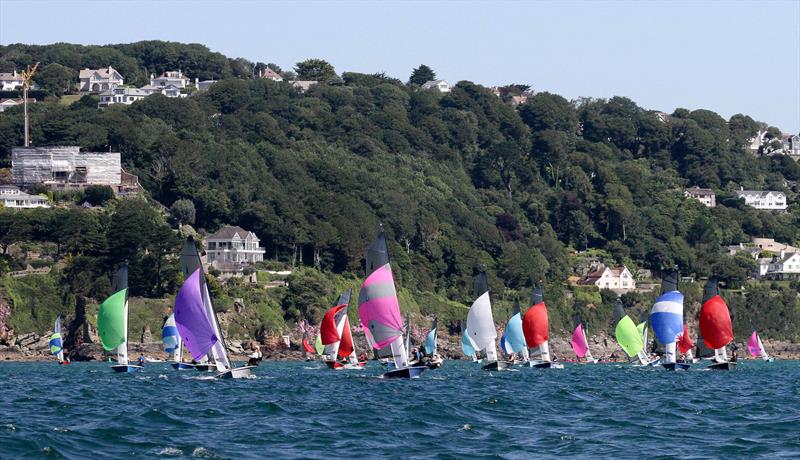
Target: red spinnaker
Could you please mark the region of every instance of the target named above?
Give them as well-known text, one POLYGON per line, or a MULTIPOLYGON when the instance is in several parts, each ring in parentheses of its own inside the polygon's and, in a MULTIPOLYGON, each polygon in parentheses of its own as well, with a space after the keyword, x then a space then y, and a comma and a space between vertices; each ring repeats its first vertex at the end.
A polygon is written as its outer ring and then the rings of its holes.
POLYGON ((541 302, 528 309, 523 318, 523 332, 525 337, 526 343, 529 348, 537 347, 548 340, 548 331, 549 327, 547 311, 545 303, 541 302))
POLYGON ((328 345, 337 342, 341 339, 338 332, 336 322, 336 314, 347 306, 345 305, 339 305, 328 310, 325 314, 322 321, 320 329, 321 340, 323 345, 328 345))
POLYGON ((681 353, 685 354, 690 350, 694 348, 694 344, 691 339, 688 332, 687 326, 688 325, 684 324, 684 330, 677 343, 678 348, 681 353))
POLYGON ((311 353, 315 352, 314 348, 309 344, 308 339, 309 338, 305 337, 302 342, 303 347, 306 352, 311 353))
POLYGON ((354 350, 352 338, 351 330, 348 318, 345 318, 345 321, 340 343, 338 351, 338 356, 342 358, 348 357, 354 350))
POLYGON ((699 319, 700 330, 704 341, 709 348, 716 349, 723 348, 733 340, 732 324, 728 308, 725 302, 719 295, 715 295, 707 300, 703 305, 700 312, 699 319))

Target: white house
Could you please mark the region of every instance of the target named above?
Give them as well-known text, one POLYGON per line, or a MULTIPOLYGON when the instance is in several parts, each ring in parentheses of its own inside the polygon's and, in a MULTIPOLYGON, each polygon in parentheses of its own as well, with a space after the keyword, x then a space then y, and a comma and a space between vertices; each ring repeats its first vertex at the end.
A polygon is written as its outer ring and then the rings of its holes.
POLYGON ((110 90, 123 85, 123 79, 122 75, 110 66, 108 68, 96 69, 82 69, 79 73, 79 79, 80 81, 79 90, 83 92, 100 93, 104 91, 110 90))
POLYGON ((237 226, 226 226, 205 239, 205 245, 207 262, 221 271, 239 271, 243 266, 252 264, 263 260, 265 249, 259 246, 260 241, 254 233, 237 226))
POLYGON ((150 79, 150 86, 161 87, 173 86, 182 89, 186 88, 190 83, 190 79, 183 74, 181 70, 176 71, 168 71, 163 73, 157 77, 151 74, 150 79))
POLYGON ((278 82, 283 81, 282 76, 270 68, 266 68, 259 71, 259 78, 268 79, 278 82))
POLYGON ((8 98, 10 99, 0 99, 0 112, 4 112, 6 109, 20 105, 24 103, 23 99, 12 99, 8 98))
POLYGON ((12 91, 23 88, 23 79, 20 73, 19 75, 15 69, 12 73, 0 73, 0 90, 5 91, 12 91))
POLYGON ((786 196, 783 192, 775 191, 766 191, 744 190, 734 191, 736 197, 744 199, 746 205, 750 206, 757 209, 768 210, 776 210, 783 211, 788 208, 786 196))
POLYGON ((180 88, 173 85, 161 86, 150 85, 146 85, 138 89, 143 92, 147 95, 157 94, 161 94, 169 98, 174 98, 185 97, 188 95, 186 93, 182 93, 180 88))
POLYGON ((12 186, 0 186, 0 206, 7 208, 50 208, 49 200, 45 197, 40 195, 30 195, 22 192, 19 188, 12 186))
POLYGON ((761 146, 767 143, 766 137, 767 131, 765 130, 758 130, 755 136, 749 139, 748 138, 749 143, 748 148, 753 154, 757 154, 761 146))
POLYGON ((216 83, 216 80, 209 80, 201 81, 200 82, 198 78, 195 78, 195 86, 198 91, 204 91, 208 90, 209 87, 215 83, 216 83))
POLYGON ((787 253, 782 251, 779 256, 774 257, 769 263, 766 274, 761 276, 771 279, 790 279, 800 277, 800 253, 794 252, 787 253))
POLYGON ((783 146, 783 150, 786 155, 796 156, 800 156, 800 135, 794 134, 784 134, 781 139, 783 146))
POLYGON ((700 202, 707 207, 714 208, 716 205, 716 196, 713 190, 711 189, 700 188, 696 186, 692 187, 684 190, 684 196, 688 198, 694 199, 700 202))
POLYGON ((452 85, 448 82, 444 80, 432 80, 423 84, 420 88, 427 90, 431 90, 435 89, 442 93, 449 93, 452 89, 452 85))
POLYGON ((149 95, 149 93, 140 89, 123 87, 116 87, 111 90, 105 91, 100 94, 100 101, 98 104, 98 108, 105 107, 116 104, 122 104, 129 105, 136 101, 140 100, 149 95))
POLYGON ((318 81, 308 80, 296 80, 291 82, 292 86, 297 89, 302 93, 307 91, 313 86, 319 83, 318 81))
POLYGON ((592 285, 596 286, 600 289, 609 289, 622 292, 628 292, 636 289, 636 283, 630 271, 625 266, 613 267, 607 267, 603 264, 599 264, 594 270, 577 283, 581 285, 592 285))

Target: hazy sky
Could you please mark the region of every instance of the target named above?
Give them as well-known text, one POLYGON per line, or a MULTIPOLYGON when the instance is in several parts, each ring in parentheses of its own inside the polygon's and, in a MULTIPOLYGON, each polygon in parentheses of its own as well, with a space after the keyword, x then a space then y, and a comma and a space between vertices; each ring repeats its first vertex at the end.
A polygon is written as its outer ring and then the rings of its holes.
POLYGON ((287 69, 306 57, 321 57, 331 62, 338 71, 384 72, 406 81, 412 68, 424 62, 452 83, 465 79, 489 86, 497 84, 526 83, 538 90, 556 92, 568 98, 626 96, 646 108, 670 112, 676 107, 712 109, 725 117, 741 112, 787 131, 800 132, 800 0, 770 1, 665 2, 605 1, 518 2, 414 1, 357 2, 211 1, 154 1, 126 2, 106 0, 93 2, 0 0, 0 44, 68 42, 86 44, 120 43, 151 39, 202 43, 229 56, 276 63, 287 69))

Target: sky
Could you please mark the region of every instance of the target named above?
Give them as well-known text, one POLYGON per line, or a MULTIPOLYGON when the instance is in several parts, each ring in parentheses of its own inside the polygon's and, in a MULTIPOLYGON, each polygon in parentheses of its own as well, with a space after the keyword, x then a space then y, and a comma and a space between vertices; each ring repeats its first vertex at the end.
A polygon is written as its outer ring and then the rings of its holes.
POLYGON ((800 133, 800 0, 766 1, 486 1, 207 1, 84 1, 0 0, 0 44, 20 43, 41 44, 64 42, 87 44, 123 43, 154 39, 203 44, 230 57, 243 57, 253 61, 274 62, 286 70, 305 58, 318 57, 333 63, 337 71, 384 72, 405 82, 413 68, 423 63, 433 68, 439 77, 452 83, 465 79, 488 86, 521 83, 571 99, 582 97, 608 98, 616 95, 629 97, 644 108, 672 112, 676 107, 713 110, 726 118, 740 112, 789 132, 800 133))

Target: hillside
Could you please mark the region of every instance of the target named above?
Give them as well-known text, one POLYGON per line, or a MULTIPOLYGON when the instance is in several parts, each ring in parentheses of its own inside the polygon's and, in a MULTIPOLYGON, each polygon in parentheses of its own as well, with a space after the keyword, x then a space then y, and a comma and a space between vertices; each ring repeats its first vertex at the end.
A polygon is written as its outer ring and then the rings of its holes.
MULTIPOLYGON (((227 223, 255 231, 271 258, 288 265, 310 267, 317 275, 302 270, 284 294, 276 294, 266 315, 291 323, 304 318, 314 322, 336 295, 331 286, 346 279, 355 286, 363 271, 364 250, 381 222, 385 225, 399 282, 422 313, 447 315, 453 303, 470 304, 472 277, 481 263, 488 266, 491 288, 502 301, 496 319, 501 322, 515 297, 526 303, 532 283, 544 280, 554 328, 569 328, 573 312, 582 312, 608 328, 613 297, 573 293, 565 283, 576 267, 575 252, 595 249, 604 261, 656 273, 677 264, 684 275, 719 276, 728 288, 739 289, 753 266, 752 259, 728 256, 724 246, 746 242, 755 235, 793 244, 800 243, 799 164, 784 156, 753 156, 746 148, 749 139, 766 126, 740 114, 726 120, 709 110, 677 110, 666 118, 625 98, 570 100, 542 91, 515 108, 484 87, 462 80, 446 96, 381 74, 370 75, 345 72, 301 93, 286 82, 237 78, 253 74, 235 70, 234 61, 195 45, 144 43, 84 48, 66 45, 0 47, 0 66, 20 68, 33 61, 70 68, 113 65, 141 83, 144 68, 153 73, 180 67, 191 77, 222 79, 206 92, 175 100, 153 95, 131 105, 96 109, 96 99, 87 95, 68 106, 49 101, 30 107, 33 145, 77 145, 90 150, 121 152, 126 169, 138 175, 150 198, 168 208, 179 199, 192 200, 196 209, 195 228, 212 231, 227 223), (781 215, 749 208, 731 194, 740 188, 784 191, 791 206, 781 215), (714 188, 719 205, 711 209, 683 196, 684 186, 714 188), (309 294, 293 288, 319 275, 309 294)), ((178 283, 169 267, 178 242, 164 216, 123 202, 100 210, 70 210, 53 217, 51 231, 35 221, 28 232, 10 231, 24 215, 44 219, 42 212, 1 213, 5 244, 33 241, 58 243, 57 259, 65 258, 64 274, 57 281, 73 295, 101 298, 111 265, 125 255, 141 265, 139 295, 156 298, 175 293, 178 283), (148 239, 119 239, 119 207, 132 219, 147 214, 148 239), (147 257, 163 260, 165 268, 156 275, 144 269, 153 263, 147 257), (62 237, 62 218, 82 229, 62 237)), ((799 338, 797 284, 730 292, 738 335, 756 324, 776 337, 799 338)), ((22 114, 18 108, 0 114, 0 166, 9 168, 11 147, 22 144, 22 114)), ((629 294, 623 300, 639 310, 651 300, 646 294, 629 294)))

